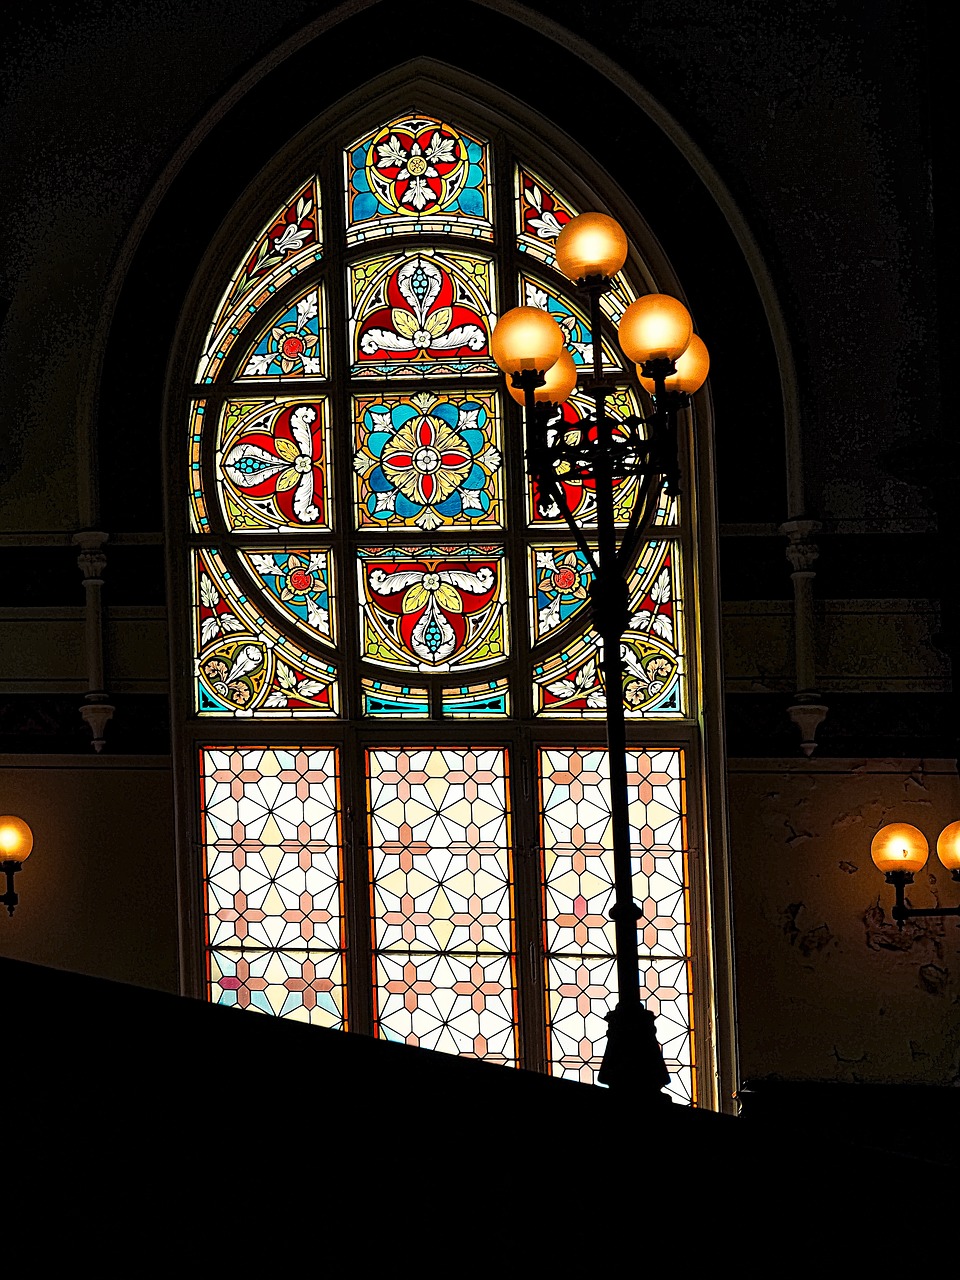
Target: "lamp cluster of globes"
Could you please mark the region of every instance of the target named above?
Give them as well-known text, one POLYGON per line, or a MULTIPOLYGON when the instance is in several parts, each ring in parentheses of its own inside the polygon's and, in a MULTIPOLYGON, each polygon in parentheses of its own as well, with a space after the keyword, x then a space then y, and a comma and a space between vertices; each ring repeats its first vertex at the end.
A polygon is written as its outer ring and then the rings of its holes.
MULTIPOLYGON (((917 827, 906 823, 891 823, 880 829, 874 837, 871 846, 871 857, 878 869, 886 874, 897 872, 913 873, 922 869, 927 862, 929 851, 927 839, 917 827)), ((943 866, 951 872, 954 879, 960 879, 960 821, 954 821, 945 827, 938 837, 936 848, 937 855, 943 866)))
MULTIPOLYGON (((666 294, 650 293, 628 306, 618 325, 619 344, 627 357, 639 366, 639 380, 648 392, 655 393, 655 382, 644 367, 657 360, 672 361, 676 369, 665 378, 665 391, 691 395, 701 388, 709 371, 709 354, 703 341, 694 333, 690 314, 682 302, 666 294)), ((510 377, 534 370, 546 379, 534 392, 536 403, 562 404, 576 387, 577 370, 559 325, 547 311, 523 305, 506 312, 495 325, 490 348, 495 362, 510 377)), ((559 270, 571 281, 581 286, 598 285, 601 291, 622 268, 628 255, 627 235, 615 220, 601 213, 583 213, 565 225, 556 242, 556 259, 559 270)), ((524 390, 508 381, 508 391, 517 402, 524 405, 524 390)), ((600 342, 600 334, 593 334, 594 342, 600 342)))

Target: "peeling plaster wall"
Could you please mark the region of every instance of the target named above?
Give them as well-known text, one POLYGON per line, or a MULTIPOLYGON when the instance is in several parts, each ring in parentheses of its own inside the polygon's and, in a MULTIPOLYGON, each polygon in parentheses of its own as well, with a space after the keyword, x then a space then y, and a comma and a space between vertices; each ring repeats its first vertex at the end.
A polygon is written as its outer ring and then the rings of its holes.
MULTIPOLYGON (((869 851, 872 835, 884 823, 902 819, 920 828, 931 843, 960 810, 960 780, 951 761, 740 761, 730 764, 731 837, 741 1075, 744 1080, 775 1075, 789 1080, 960 1085, 960 920, 948 917, 907 922, 901 932, 890 915, 895 893, 872 864, 869 851)), ((908 906, 927 907, 960 903, 960 888, 933 855, 908 894, 908 906)))

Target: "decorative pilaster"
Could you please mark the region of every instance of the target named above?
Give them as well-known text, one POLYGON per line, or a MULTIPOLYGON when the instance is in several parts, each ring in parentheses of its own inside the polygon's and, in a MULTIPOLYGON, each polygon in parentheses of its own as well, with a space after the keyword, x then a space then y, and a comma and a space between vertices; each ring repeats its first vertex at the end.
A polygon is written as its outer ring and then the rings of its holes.
POLYGON ((815 575, 813 566, 820 552, 812 537, 821 527, 817 521, 797 519, 789 521, 780 526, 780 532, 789 539, 785 554, 791 565, 794 591, 795 685, 794 704, 788 708, 788 714, 801 732, 801 751, 809 758, 816 748, 815 733, 829 711, 816 687, 814 643, 813 582, 815 575))
POLYGON ((74 535, 73 542, 81 548, 78 565, 82 573, 85 592, 85 632, 88 687, 80 713, 91 730, 93 750, 100 752, 103 748, 106 723, 113 717, 115 708, 110 704, 109 694, 105 691, 102 588, 106 557, 102 548, 108 537, 105 532, 86 530, 74 535))

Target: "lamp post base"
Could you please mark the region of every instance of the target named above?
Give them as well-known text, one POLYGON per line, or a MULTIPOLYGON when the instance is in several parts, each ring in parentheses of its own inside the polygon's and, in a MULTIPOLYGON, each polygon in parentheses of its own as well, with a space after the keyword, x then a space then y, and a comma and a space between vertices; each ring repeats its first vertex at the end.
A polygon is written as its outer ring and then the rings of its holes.
POLYGON ((669 1081, 669 1076, 656 1035, 654 1015, 639 1002, 634 1006, 625 1008, 619 1005, 605 1016, 608 1026, 607 1041, 603 1059, 597 1078, 598 1082, 617 1090, 630 1091, 635 1097, 664 1104, 672 1104, 672 1099, 660 1091, 669 1081))

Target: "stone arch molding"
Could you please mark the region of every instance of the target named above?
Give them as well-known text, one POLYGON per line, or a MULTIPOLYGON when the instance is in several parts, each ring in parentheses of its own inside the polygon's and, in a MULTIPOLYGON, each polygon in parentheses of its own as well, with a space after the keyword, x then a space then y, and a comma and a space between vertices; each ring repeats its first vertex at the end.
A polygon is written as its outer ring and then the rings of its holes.
MULTIPOLYGON (((568 52, 609 82, 669 140, 677 155, 695 173, 706 194, 719 209, 741 251, 760 298, 775 349, 781 387, 786 440, 788 513, 792 518, 803 513, 798 400, 794 358, 773 280, 747 221, 721 176, 679 123, 619 64, 570 30, 531 7, 508 0, 477 0, 479 6, 508 19, 546 43, 568 52)), ((350 0, 331 9, 282 42, 242 74, 193 127, 164 166, 118 250, 107 288, 77 409, 78 433, 88 472, 81 480, 86 527, 98 525, 96 419, 106 354, 120 292, 150 224, 187 164, 238 105, 291 59, 344 24, 394 4, 394 0, 350 0)), ((446 80, 463 91, 469 79, 448 63, 425 57, 412 60, 364 86, 357 96, 370 96, 373 85, 421 76, 437 85, 446 80)), ((475 79, 469 88, 471 102, 496 101, 502 113, 532 119, 533 113, 522 107, 519 95, 509 97, 475 79)), ((536 116, 541 132, 532 131, 531 141, 542 138, 543 116, 536 116)))
MULTIPOLYGON (((643 213, 630 195, 581 145, 528 105, 483 80, 435 59, 423 57, 404 62, 334 103, 291 138, 284 140, 271 161, 251 178, 243 194, 230 209, 203 258, 182 308, 182 322, 173 345, 167 382, 169 395, 201 337, 198 330, 216 307, 217 293, 245 234, 264 213, 263 192, 282 193, 295 185, 304 170, 304 151, 317 151, 333 125, 340 136, 353 136, 378 119, 427 105, 455 120, 462 119, 491 136, 508 136, 528 164, 540 172, 562 177, 564 191, 578 209, 616 212, 631 245, 631 267, 648 291, 668 292, 687 301, 682 281, 643 213)), ((339 233, 328 223, 327 239, 339 233)))

